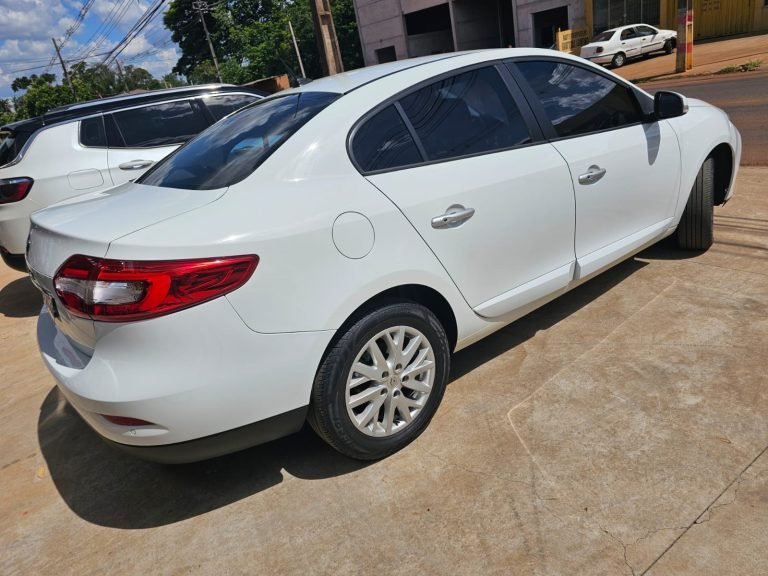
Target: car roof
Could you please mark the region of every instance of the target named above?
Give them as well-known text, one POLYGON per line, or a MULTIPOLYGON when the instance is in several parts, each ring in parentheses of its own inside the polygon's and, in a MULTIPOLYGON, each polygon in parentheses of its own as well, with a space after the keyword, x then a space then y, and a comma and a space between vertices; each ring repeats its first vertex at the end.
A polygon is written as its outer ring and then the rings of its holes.
POLYGON ((75 119, 103 112, 107 112, 129 106, 134 106, 157 102, 161 102, 181 97, 191 97, 203 95, 210 93, 233 92, 246 92, 261 96, 265 96, 264 92, 251 88, 225 84, 207 84, 205 85, 189 86, 167 89, 154 90, 131 94, 124 94, 70 104, 52 109, 40 116, 3 125, 0 129, 16 132, 31 132, 43 126, 62 121, 75 119))
MULTIPOLYGON (((488 60, 529 56, 553 55, 553 51, 548 49, 532 48, 493 48, 486 49, 446 53, 441 54, 407 59, 365 67, 314 80, 299 87, 290 89, 276 94, 281 95, 298 92, 325 92, 345 94, 372 82, 396 73, 448 59, 457 59, 457 66, 460 66, 462 57, 475 57, 479 55, 486 55, 488 60)), ((559 56, 568 56, 563 52, 554 52, 559 56)))

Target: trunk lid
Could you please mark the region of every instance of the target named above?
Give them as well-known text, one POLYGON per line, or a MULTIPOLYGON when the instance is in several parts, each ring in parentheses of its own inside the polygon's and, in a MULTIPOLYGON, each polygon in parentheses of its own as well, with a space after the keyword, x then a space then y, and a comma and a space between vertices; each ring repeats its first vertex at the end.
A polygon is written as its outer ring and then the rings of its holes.
POLYGON ((26 257, 32 280, 41 291, 49 311, 58 328, 82 351, 91 354, 95 343, 95 333, 92 321, 70 316, 55 294, 53 277, 67 258, 77 254, 104 258, 112 241, 151 225, 199 208, 220 198, 226 190, 186 190, 154 187, 130 183, 109 190, 77 197, 32 214, 26 257))
POLYGON ((595 42, 581 47, 580 52, 580 56, 583 58, 587 58, 597 56, 600 54, 605 54, 607 50, 607 42, 595 42), (598 53, 598 48, 602 48, 602 52, 598 53))

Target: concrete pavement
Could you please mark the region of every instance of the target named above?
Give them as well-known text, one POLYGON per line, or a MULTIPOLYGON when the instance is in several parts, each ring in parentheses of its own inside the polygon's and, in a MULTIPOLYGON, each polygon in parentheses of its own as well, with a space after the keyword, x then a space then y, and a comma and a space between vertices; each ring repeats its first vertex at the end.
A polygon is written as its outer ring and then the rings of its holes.
POLYGON ((716 212, 715 246, 703 255, 682 253, 662 245, 654 247, 456 356, 452 380, 441 408, 426 433, 406 450, 384 461, 363 465, 337 455, 308 432, 218 460, 168 468, 134 460, 105 446, 64 403, 38 357, 33 335, 40 299, 24 276, 0 267, 0 556, 1 575, 56 574, 350 574, 409 571, 414 574, 761 574, 768 563, 768 532, 764 520, 768 458, 768 376, 768 199, 764 193, 768 168, 746 168, 741 171, 735 198, 716 212))

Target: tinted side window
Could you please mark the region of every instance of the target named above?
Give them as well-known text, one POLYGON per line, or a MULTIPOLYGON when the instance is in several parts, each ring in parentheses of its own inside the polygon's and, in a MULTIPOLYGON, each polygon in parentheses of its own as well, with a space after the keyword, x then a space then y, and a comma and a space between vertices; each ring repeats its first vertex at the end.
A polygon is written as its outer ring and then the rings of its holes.
POLYGON ((242 108, 254 102, 257 98, 251 95, 237 94, 224 94, 220 95, 216 95, 204 98, 204 103, 215 119, 217 121, 233 112, 242 108))
POLYGON ((145 185, 198 190, 216 189, 226 187, 245 179, 267 158, 308 121, 337 98, 340 94, 317 92, 302 92, 263 100, 235 115, 218 122, 172 154, 168 156, 139 178, 138 182, 145 185))
POLYGON ((638 26, 636 29, 640 36, 651 36, 656 34, 655 30, 647 26, 638 26))
POLYGON ((439 81, 403 98, 401 104, 423 146, 429 160, 438 160, 503 149, 532 142, 526 125, 512 97, 498 72, 492 67, 473 70, 439 81))
POLYGON ((642 121, 636 98, 629 88, 613 81, 601 75, 577 66, 554 62, 533 62, 529 61, 516 64, 540 101, 558 136, 571 136, 620 127, 642 121))
POLYGON ((79 136, 80 144, 85 147, 106 147, 107 145, 102 115, 97 117, 85 119, 80 122, 80 129, 79 136))
POLYGON ((205 129, 208 125, 201 112, 191 106, 191 101, 179 101, 148 106, 114 113, 113 116, 122 135, 126 147, 149 147, 175 144, 184 142, 205 129))
POLYGON ((391 105, 367 120, 355 133, 352 150, 355 159, 362 170, 367 172, 388 169, 421 162, 422 158, 412 138, 395 107, 391 105))

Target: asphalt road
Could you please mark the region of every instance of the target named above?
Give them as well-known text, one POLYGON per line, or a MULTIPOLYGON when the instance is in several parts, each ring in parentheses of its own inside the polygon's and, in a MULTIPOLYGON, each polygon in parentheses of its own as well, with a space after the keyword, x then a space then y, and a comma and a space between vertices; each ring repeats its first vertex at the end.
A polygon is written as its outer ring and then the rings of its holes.
POLYGON ((720 107, 728 113, 732 121, 740 131, 743 139, 742 165, 768 165, 768 70, 746 73, 740 73, 654 82, 640 85, 642 88, 652 93, 659 90, 672 90, 693 98, 699 98, 720 107))

